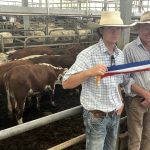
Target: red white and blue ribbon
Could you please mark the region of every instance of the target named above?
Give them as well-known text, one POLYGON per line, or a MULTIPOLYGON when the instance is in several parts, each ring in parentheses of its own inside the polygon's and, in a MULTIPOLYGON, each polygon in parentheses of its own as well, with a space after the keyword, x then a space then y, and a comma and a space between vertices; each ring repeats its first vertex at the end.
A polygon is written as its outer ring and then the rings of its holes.
POLYGON ((107 76, 111 76, 117 74, 123 74, 127 73, 136 72, 146 71, 150 70, 150 60, 145 60, 147 61, 143 61, 131 63, 119 65, 108 67, 108 72, 103 76, 102 77, 102 78, 107 76))
POLYGON ((110 67, 108 67, 108 72, 106 72, 103 76, 97 77, 96 82, 97 82, 96 84, 98 85, 98 81, 103 78, 109 76, 120 74, 132 73, 133 72, 149 71, 150 71, 150 60, 146 60, 146 61, 135 62, 126 64, 119 65, 115 65, 110 67))

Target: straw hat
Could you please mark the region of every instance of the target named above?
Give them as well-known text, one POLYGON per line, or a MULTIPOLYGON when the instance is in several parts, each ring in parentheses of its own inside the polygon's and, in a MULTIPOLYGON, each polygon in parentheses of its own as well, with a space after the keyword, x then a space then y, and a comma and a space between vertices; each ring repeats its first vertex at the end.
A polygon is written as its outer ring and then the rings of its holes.
POLYGON ((120 12, 118 11, 103 11, 101 14, 101 18, 99 23, 89 22, 88 21, 87 26, 90 28, 94 28, 92 29, 96 28, 109 26, 120 27, 126 27, 124 28, 132 26, 135 24, 128 25, 124 25, 123 21, 120 16, 120 12))
POLYGON ((148 11, 144 13, 141 17, 139 22, 136 23, 139 24, 150 24, 150 11, 148 11))

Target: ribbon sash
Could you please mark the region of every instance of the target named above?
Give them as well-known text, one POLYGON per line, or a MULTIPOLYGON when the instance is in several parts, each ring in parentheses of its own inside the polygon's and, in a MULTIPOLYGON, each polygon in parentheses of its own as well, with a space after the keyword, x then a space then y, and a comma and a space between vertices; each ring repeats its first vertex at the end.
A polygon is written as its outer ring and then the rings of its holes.
POLYGON ((126 64, 119 65, 115 65, 110 67, 108 67, 108 72, 107 72, 102 76, 97 76, 96 79, 96 85, 98 85, 100 79, 104 78, 105 77, 119 74, 123 74, 135 72, 148 71, 150 71, 150 60, 146 60, 146 61, 135 62, 126 64))

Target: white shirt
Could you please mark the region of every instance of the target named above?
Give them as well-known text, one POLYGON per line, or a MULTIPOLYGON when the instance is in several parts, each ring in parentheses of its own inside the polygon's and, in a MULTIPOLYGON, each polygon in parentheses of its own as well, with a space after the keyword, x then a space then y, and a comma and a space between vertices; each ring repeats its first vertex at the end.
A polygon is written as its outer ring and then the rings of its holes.
MULTIPOLYGON (((82 89, 80 99, 81 103, 85 109, 90 110, 100 110, 105 112, 109 112, 114 110, 116 109, 117 110, 121 107, 122 103, 120 95, 118 89, 118 85, 123 82, 123 75, 119 74, 120 75, 115 75, 107 77, 101 79, 98 86, 96 84, 96 77, 91 77, 86 80, 82 83, 82 89)), ((63 78, 63 81, 67 79, 72 75, 93 67, 98 64, 105 64, 106 66, 110 66, 111 64, 111 57, 109 53, 108 54, 108 49, 106 48, 102 39, 100 39, 99 43, 96 44, 91 46, 79 53, 75 62, 65 75, 63 78)), ((123 52, 116 47, 113 56, 114 54, 115 61, 115 65, 124 64, 124 57, 123 52)))

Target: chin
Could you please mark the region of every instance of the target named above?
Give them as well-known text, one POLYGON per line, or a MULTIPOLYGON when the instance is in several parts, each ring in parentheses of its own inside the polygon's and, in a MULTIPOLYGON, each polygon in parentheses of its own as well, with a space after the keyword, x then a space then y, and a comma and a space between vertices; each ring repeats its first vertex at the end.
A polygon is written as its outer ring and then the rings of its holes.
POLYGON ((117 41, 119 40, 113 40, 110 42, 115 43, 119 42, 117 41))

